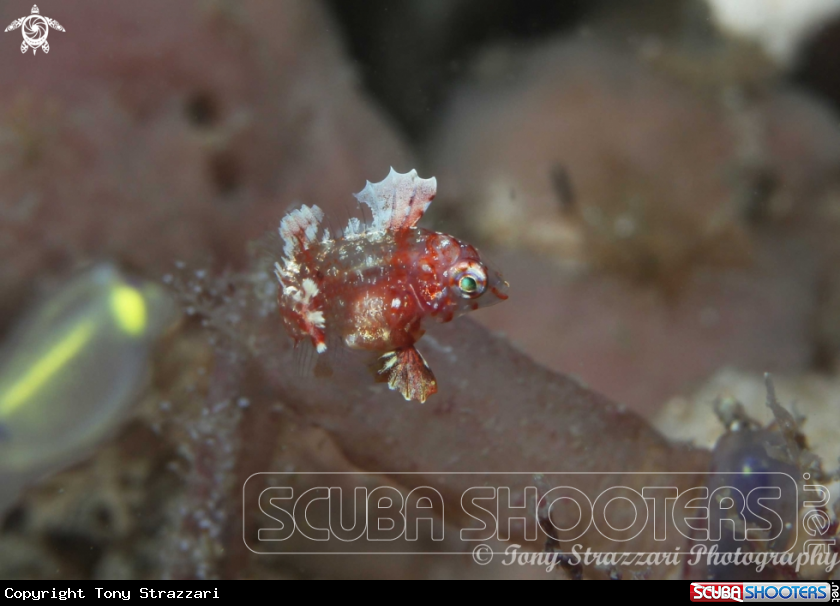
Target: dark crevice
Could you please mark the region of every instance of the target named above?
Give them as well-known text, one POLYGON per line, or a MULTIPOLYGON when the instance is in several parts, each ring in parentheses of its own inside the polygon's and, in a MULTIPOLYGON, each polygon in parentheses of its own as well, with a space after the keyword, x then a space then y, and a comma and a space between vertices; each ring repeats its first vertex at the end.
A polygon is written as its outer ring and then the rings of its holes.
POLYGON ((565 0, 561 2, 524 2, 517 0, 474 0, 418 1, 368 0, 364 2, 349 2, 345 0, 328 0, 328 4, 343 30, 346 45, 368 89, 412 137, 422 140, 441 108, 452 83, 463 77, 465 67, 479 49, 497 43, 519 44, 577 27, 585 14, 599 4, 593 0, 565 0))
POLYGON ((192 125, 198 128, 208 128, 219 122, 219 107, 213 96, 205 92, 200 92, 192 95, 186 100, 185 109, 185 113, 188 120, 192 125))
POLYGON ((837 62, 840 55, 840 19, 836 19, 824 25, 804 46, 797 60, 797 66, 792 76, 793 81, 826 100, 836 111, 840 113, 840 72, 837 68, 837 62))
POLYGON ((240 163, 231 152, 216 152, 209 158, 209 165, 210 177, 218 193, 223 196, 230 196, 236 193, 240 189, 242 182, 242 172, 240 163))

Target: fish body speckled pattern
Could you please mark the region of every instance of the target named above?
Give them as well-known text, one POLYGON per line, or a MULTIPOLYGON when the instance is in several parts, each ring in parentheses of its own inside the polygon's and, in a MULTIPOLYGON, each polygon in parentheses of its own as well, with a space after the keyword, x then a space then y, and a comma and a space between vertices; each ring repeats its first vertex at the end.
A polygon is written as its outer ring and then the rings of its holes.
POLYGON ((436 180, 419 178, 415 169, 403 175, 392 170, 382 182, 368 184, 355 198, 370 208, 372 218, 368 225, 353 217, 340 233, 332 234, 322 226, 324 214, 320 207, 304 205, 285 215, 278 230, 284 243, 283 259, 274 265, 279 284, 278 301, 284 324, 297 345, 308 338, 320 355, 335 345, 381 354, 376 369, 378 376, 407 399, 422 402, 437 390, 436 378, 414 343, 424 334, 424 323, 430 320, 447 322, 464 313, 507 299, 507 284, 499 272, 485 264, 476 248, 449 235, 415 227, 436 194, 436 180))

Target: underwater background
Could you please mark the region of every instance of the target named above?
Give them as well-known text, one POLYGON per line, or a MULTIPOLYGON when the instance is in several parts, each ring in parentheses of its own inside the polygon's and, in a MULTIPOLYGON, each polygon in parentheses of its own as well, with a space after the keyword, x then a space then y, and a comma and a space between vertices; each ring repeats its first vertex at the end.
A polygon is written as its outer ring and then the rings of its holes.
MULTIPOLYGON (((512 484, 552 486, 539 472, 654 473, 678 486, 714 485, 706 473, 759 469, 811 477, 832 489, 819 530, 836 532, 840 414, 840 0, 677 0, 525 2, 510 0, 183 0, 48 2, 0 1, 0 25, 38 14, 60 22, 63 31, 34 20, 0 34, 0 579, 306 578, 569 578, 580 570, 476 564, 455 532, 442 541, 399 542, 404 555, 343 556, 336 538, 306 556, 306 541, 290 540, 269 556, 254 553, 261 494, 278 480, 267 472, 359 472, 358 476, 330 476, 353 502, 352 478, 405 495, 416 486, 434 486, 449 506, 469 483, 434 472, 513 473, 512 484), (440 389, 424 405, 404 401, 351 359, 329 377, 312 377, 281 326, 271 268, 278 254, 277 225, 292 204, 317 204, 341 223, 357 210, 352 195, 393 168, 437 178, 438 194, 420 225, 464 238, 479 247, 510 282, 509 300, 430 330, 418 346, 435 369, 440 389), (769 406, 764 373, 771 373, 783 413, 769 406)), ((665 565, 630 569, 591 567, 585 578, 730 577, 741 572, 665 565)), ((840 579, 838 570, 770 568, 760 578, 840 579)), ((788 515, 808 517, 801 495, 783 498, 788 515)), ((621 549, 650 550, 654 540, 642 534, 621 549)), ((786 536, 770 550, 802 549, 802 540, 786 536)), ((293 478, 296 493, 318 482, 304 473, 293 478)), ((580 488, 606 485, 604 476, 591 476, 580 488)))

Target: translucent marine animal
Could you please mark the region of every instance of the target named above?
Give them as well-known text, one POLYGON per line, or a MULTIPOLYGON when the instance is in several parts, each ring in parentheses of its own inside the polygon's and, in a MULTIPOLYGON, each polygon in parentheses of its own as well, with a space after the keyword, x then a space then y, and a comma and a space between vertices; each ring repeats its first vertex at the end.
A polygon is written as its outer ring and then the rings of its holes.
POLYGON ((70 460, 109 430, 122 413, 133 403, 147 380, 151 348, 164 331, 177 319, 177 307, 161 286, 154 283, 130 280, 110 264, 102 263, 76 276, 24 318, 0 350, 0 473, 42 469, 70 460))
POLYGON ((415 226, 436 194, 436 180, 419 178, 415 169, 403 175, 392 170, 382 182, 368 184, 354 197, 369 208, 373 219, 368 225, 353 217, 337 235, 322 227, 324 212, 318 207, 304 205, 283 217, 279 230, 284 243, 283 259, 274 266, 280 285, 278 300, 283 322, 296 344, 309 339, 320 355, 339 342, 347 348, 380 353, 376 368, 378 377, 409 400, 423 401, 438 390, 435 376, 415 346, 428 320, 447 322, 464 313, 507 299, 507 285, 500 273, 486 264, 474 247, 451 236, 415 226))

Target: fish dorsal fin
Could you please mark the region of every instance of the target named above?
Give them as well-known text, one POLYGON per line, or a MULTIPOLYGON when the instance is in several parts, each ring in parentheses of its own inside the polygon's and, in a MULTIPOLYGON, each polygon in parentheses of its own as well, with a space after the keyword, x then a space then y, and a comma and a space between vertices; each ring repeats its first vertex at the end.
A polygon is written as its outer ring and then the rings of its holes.
POLYGON ((287 259, 291 259, 299 252, 308 248, 311 243, 316 241, 320 225, 324 217, 323 211, 316 205, 310 206, 302 205, 301 207, 290 212, 282 219, 279 228, 279 233, 284 242, 284 255, 287 259))
POLYGON ((391 168, 389 174, 383 181, 376 183, 367 182, 365 188, 355 196, 358 201, 370 207, 372 215, 372 230, 377 231, 398 231, 412 228, 420 219, 435 196, 437 183, 435 178, 423 179, 418 177, 416 169, 402 175, 391 168))

